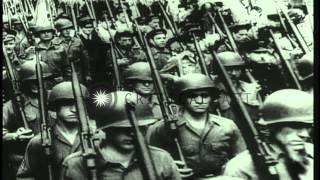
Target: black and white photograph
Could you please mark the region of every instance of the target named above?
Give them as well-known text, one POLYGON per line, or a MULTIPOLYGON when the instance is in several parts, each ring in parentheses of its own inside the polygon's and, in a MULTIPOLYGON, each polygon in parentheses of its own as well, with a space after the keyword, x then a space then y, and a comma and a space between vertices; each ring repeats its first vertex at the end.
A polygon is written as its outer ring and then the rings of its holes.
POLYGON ((314 180, 318 178, 318 126, 319 114, 317 67, 319 58, 317 50, 318 24, 318 2, 313 0, 2 0, 2 155, 1 180, 314 180))

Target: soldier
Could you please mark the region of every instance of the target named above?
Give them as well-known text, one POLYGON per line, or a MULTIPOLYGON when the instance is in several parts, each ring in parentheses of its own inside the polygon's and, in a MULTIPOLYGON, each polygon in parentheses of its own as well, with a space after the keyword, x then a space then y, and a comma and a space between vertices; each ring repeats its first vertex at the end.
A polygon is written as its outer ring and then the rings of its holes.
MULTIPOLYGON (((313 145, 305 142, 309 137, 309 131, 313 123, 313 99, 311 95, 303 91, 291 89, 284 89, 275 92, 266 98, 261 109, 262 119, 258 122, 258 126, 266 130, 263 134, 264 137, 269 144, 271 150, 272 156, 277 163, 275 167, 276 167, 280 177, 279 179, 290 179, 313 180, 313 145)), ((253 161, 248 151, 244 151, 228 162, 223 174, 227 176, 240 177, 244 179, 256 180, 260 179, 253 164, 253 161)))
MULTIPOLYGON (((115 36, 116 48, 116 52, 118 59, 117 58, 118 64, 118 65, 124 67, 129 65, 135 62, 140 61, 146 61, 146 56, 144 52, 142 50, 138 49, 133 49, 133 35, 132 33, 128 31, 123 31, 125 32, 117 32, 115 36)), ((107 67, 111 67, 112 66, 111 55, 111 50, 110 50, 107 52, 108 56, 107 67)))
MULTIPOLYGON (((89 58, 87 50, 85 49, 81 39, 77 38, 78 37, 73 37, 72 33, 74 32, 73 29, 73 23, 68 18, 64 18, 62 17, 56 21, 56 27, 59 32, 60 32, 60 36, 54 39, 53 42, 54 44, 58 44, 63 46, 64 47, 67 54, 68 61, 72 61, 75 63, 77 74, 81 82, 88 82, 92 80, 90 68, 89 58)), ((67 68, 65 74, 66 75, 65 79, 71 79, 71 68, 67 68)))
POLYGON ((162 29, 158 29, 150 32, 146 35, 146 37, 151 45, 151 51, 155 61, 156 65, 159 70, 164 67, 167 63, 168 59, 171 57, 171 53, 169 49, 166 48, 166 30, 162 29))
MULTIPOLYGON (((135 111, 137 123, 142 132, 145 132, 145 128, 152 123, 156 122, 149 107, 145 104, 137 102, 136 100, 139 95, 125 91, 118 91, 105 95, 109 97, 115 97, 118 99, 111 99, 110 103, 105 103, 103 107, 99 107, 98 115, 96 119, 97 127, 106 134, 105 138, 95 147, 97 154, 96 161, 97 177, 100 179, 107 179, 111 177, 114 179, 135 180, 144 179, 141 164, 142 157, 137 155, 138 151, 135 146, 132 127, 127 117, 125 106, 127 102, 136 102, 135 111), (110 117, 107 120, 106 117, 110 117)), ((161 149, 149 146, 147 147, 156 166, 156 172, 161 179, 176 180, 180 180, 181 178, 171 156, 165 151, 161 149)), ((83 159, 80 152, 72 154, 66 158, 63 164, 63 171, 61 180, 67 179, 70 180, 90 180, 89 175, 84 166, 83 159)))
MULTIPOLYGON (((255 83, 249 83, 240 79, 244 73, 245 67, 245 63, 240 56, 233 52, 227 51, 223 52, 217 54, 219 59, 224 66, 237 92, 246 106, 252 119, 258 120, 258 110, 260 103, 259 96, 258 92, 259 92, 261 88, 259 84, 255 83)), ((219 99, 219 109, 223 117, 229 118, 233 120, 237 120, 237 117, 233 114, 233 110, 231 104, 231 100, 229 95, 224 86, 221 82, 218 82, 217 85, 222 92, 219 99)))
MULTIPOLYGON (((246 43, 250 41, 250 36, 249 29, 251 28, 251 24, 246 22, 241 22, 234 24, 230 26, 229 27, 229 28, 233 36, 234 40, 237 45, 239 50, 246 50, 240 46, 247 44, 246 43)), ((233 50, 229 42, 227 45, 223 45, 218 48, 217 52, 222 52, 230 50, 233 50)))
MULTIPOLYGON (((58 179, 60 174, 61 165, 65 157, 72 153, 80 150, 79 120, 78 120, 75 102, 75 98, 73 94, 72 85, 70 81, 60 83, 53 87, 48 100, 49 109, 55 112, 57 119, 52 127, 52 150, 53 154, 50 160, 52 162, 47 162, 42 147, 42 139, 40 134, 31 139, 27 147, 23 162, 21 164, 17 174, 18 179, 23 179, 34 178, 35 180, 39 180, 48 179, 48 163, 52 163, 51 164, 53 168, 53 173, 54 179, 58 179)), ((81 85, 82 92, 84 97, 88 99, 88 92, 86 88, 81 85)))
MULTIPOLYGON (((12 100, 5 103, 2 109, 3 113, 2 126, 3 124, 3 142, 4 142, 9 154, 9 166, 15 175, 22 160, 26 144, 32 137, 40 132, 40 116, 37 95, 38 92, 37 87, 35 64, 36 65, 35 61, 28 61, 23 64, 18 72, 19 79, 21 80, 21 101, 22 106, 21 108, 23 112, 19 112, 18 107, 14 104, 12 100), (19 116, 20 113, 24 113, 26 119, 27 127, 24 126, 24 122, 19 116)), ((45 63, 41 63, 43 70, 44 78, 48 81, 52 74, 48 67, 45 63)), ((54 118, 54 115, 49 117, 54 118)), ((51 89, 48 86, 47 89, 51 89)), ((47 82, 44 84, 47 85, 47 82)))
POLYGON ((125 78, 126 90, 132 91, 136 93, 141 96, 140 101, 149 105, 155 117, 160 119, 162 116, 157 97, 155 94, 155 86, 154 86, 150 68, 149 64, 145 62, 136 62, 128 67, 124 73, 125 78))
POLYGON ((67 54, 64 48, 61 44, 58 44, 54 43, 53 38, 54 40, 55 30, 51 27, 53 26, 49 25, 43 24, 45 25, 41 25, 35 26, 34 30, 35 36, 39 38, 41 40, 37 43, 36 48, 36 50, 39 54, 41 58, 41 61, 45 62, 49 67, 53 73, 57 76, 57 81, 62 81, 65 76, 66 72, 66 68, 70 66, 67 60, 67 54))
POLYGON ((19 57, 18 56, 15 49, 16 43, 16 32, 14 31, 9 31, 11 30, 7 31, 6 32, 3 41, 4 45, 6 49, 7 54, 14 68, 18 68, 24 61, 19 57))
MULTIPOLYGON (((182 152, 186 161, 186 165, 191 168, 196 178, 217 176, 221 174, 222 167, 228 160, 244 150, 245 150, 246 146, 238 128, 232 120, 221 117, 211 114, 208 112, 211 102, 217 99, 219 95, 218 89, 216 89, 212 80, 203 74, 198 74, 194 73, 183 76, 176 82, 175 86, 177 95, 176 98, 177 102, 182 106, 182 112, 178 115, 176 135, 178 137, 182 152)), ((150 144, 164 149, 171 153, 173 157, 177 157, 176 151, 174 148, 173 140, 164 122, 160 121, 149 127, 147 137, 150 144)), ((184 177, 190 176, 192 172, 186 170, 182 173, 184 177)), ((177 161, 177 165, 183 165, 181 162, 177 161)))
POLYGON ((23 25, 19 17, 15 16, 12 19, 12 28, 17 32, 16 39, 16 44, 15 49, 17 53, 18 57, 24 57, 26 56, 26 52, 25 52, 28 47, 30 47, 30 46, 27 35, 23 27, 23 25))
POLYGON ((84 16, 79 19, 79 26, 80 28, 79 37, 83 43, 84 47, 88 52, 88 54, 90 58, 90 66, 91 72, 88 74, 91 74, 94 82, 106 82, 105 75, 105 60, 107 59, 105 51, 106 51, 108 47, 106 43, 102 40, 93 26, 93 19, 87 16, 84 16))

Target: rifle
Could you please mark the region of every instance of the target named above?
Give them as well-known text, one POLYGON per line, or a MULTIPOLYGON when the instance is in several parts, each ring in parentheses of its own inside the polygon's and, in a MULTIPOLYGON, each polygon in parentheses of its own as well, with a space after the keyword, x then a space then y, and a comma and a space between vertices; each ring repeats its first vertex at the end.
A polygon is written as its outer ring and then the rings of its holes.
POLYGON ((290 28, 291 28, 292 32, 298 43, 300 47, 304 53, 305 54, 310 52, 310 50, 301 34, 296 26, 292 21, 288 15, 288 14, 284 12, 282 8, 280 6, 280 9, 282 13, 283 14, 285 19, 288 23, 290 28))
POLYGON ((120 78, 119 68, 115 52, 114 45, 111 41, 110 46, 111 44, 111 52, 113 67, 114 74, 115 80, 115 84, 116 90, 121 90, 122 88, 120 78))
POLYGON ((136 147, 140 156, 141 163, 143 167, 141 168, 143 172, 144 179, 149 180, 159 180, 160 178, 158 177, 156 172, 154 163, 151 157, 150 151, 149 150, 146 144, 146 141, 144 137, 140 131, 138 126, 137 124, 137 120, 135 114, 135 106, 127 102, 126 105, 126 111, 131 124, 132 125, 136 143, 136 147))
MULTIPOLYGON (((238 49, 238 48, 234 39, 232 35, 228 26, 227 26, 223 16, 222 17, 221 11, 217 11, 218 16, 220 19, 222 23, 228 39, 230 43, 232 50, 239 55, 239 56, 242 60, 242 57, 239 52, 238 49)), ((245 71, 245 73, 251 83, 255 83, 257 82, 252 75, 250 71, 246 68, 245 71)), ((261 97, 258 93, 258 98, 260 105, 262 102, 261 97)))
POLYGON ((74 5, 70 5, 71 14, 74 27, 75 32, 77 35, 78 31, 78 27, 76 18, 74 10, 74 5))
POLYGON ((48 178, 49 180, 53 180, 54 179, 52 166, 51 161, 52 163, 52 153, 53 155, 52 146, 51 129, 49 128, 48 121, 48 110, 46 104, 46 100, 47 95, 45 89, 43 79, 43 73, 42 66, 40 63, 39 53, 36 50, 36 75, 38 83, 38 90, 39 94, 38 98, 39 104, 39 108, 41 123, 41 145, 44 151, 45 157, 47 161, 48 165, 48 178))
POLYGON ((10 61, 5 48, 4 43, 2 44, 3 52, 5 63, 5 64, 7 71, 8 78, 11 83, 12 88, 13 92, 13 97, 12 101, 15 109, 15 112, 17 112, 18 118, 22 120, 23 124, 25 129, 30 129, 26 119, 26 116, 23 108, 23 104, 22 93, 18 84, 18 80, 12 66, 11 61, 10 61))
POLYGON ((81 139, 80 137, 82 148, 82 155, 85 161, 86 167, 88 168, 91 180, 97 180, 96 165, 95 161, 96 155, 96 153, 94 149, 93 134, 90 129, 89 126, 89 120, 85 106, 82 93, 80 84, 75 70, 75 66, 73 61, 70 62, 72 73, 72 87, 74 96, 76 100, 76 107, 78 116, 80 123, 81 139))
MULTIPOLYGON (((157 1, 157 3, 158 3, 162 13, 165 20, 169 26, 169 28, 175 37, 179 37, 180 33, 178 31, 176 26, 174 22, 171 22, 171 21, 168 15, 164 9, 164 8, 160 1, 157 1)), ((185 50, 185 49, 181 42, 179 42, 179 46, 183 49, 181 50, 185 50)))
POLYGON ((202 73, 207 76, 210 77, 209 73, 207 69, 207 65, 206 64, 202 53, 198 42, 196 39, 196 37, 194 33, 194 31, 192 34, 194 42, 195 47, 196 49, 197 55, 199 58, 199 62, 198 60, 202 73))
POLYGON ((185 160, 177 137, 177 129, 176 125, 177 117, 173 111, 174 111, 172 106, 170 106, 169 101, 169 99, 167 95, 164 87, 159 73, 156 67, 154 59, 152 53, 145 36, 142 38, 144 39, 145 49, 147 55, 147 59, 150 66, 151 71, 153 80, 154 80, 157 93, 157 98, 159 99, 159 103, 162 114, 167 127, 169 128, 169 131, 172 136, 178 152, 180 160, 184 162, 185 164, 185 160))
POLYGON ((270 32, 271 37, 273 40, 275 47, 275 49, 279 55, 281 63, 282 63, 282 67, 286 68, 285 69, 289 74, 290 79, 294 86, 294 88, 301 90, 302 89, 301 85, 299 81, 290 64, 284 56, 282 52, 281 48, 277 39, 274 35, 273 30, 271 29, 269 29, 269 34, 270 32))
POLYGON ((247 147, 252 157, 254 164, 259 176, 259 179, 264 180, 277 180, 277 173, 275 167, 276 161, 268 161, 272 159, 270 152, 269 146, 264 142, 260 139, 258 132, 255 127, 246 108, 232 83, 231 79, 229 77, 225 68, 218 58, 216 52, 212 50, 212 52, 217 69, 217 73, 222 80, 227 90, 230 94, 232 104, 234 108, 234 112, 239 119, 236 123, 240 130, 242 134, 247 145, 247 147))

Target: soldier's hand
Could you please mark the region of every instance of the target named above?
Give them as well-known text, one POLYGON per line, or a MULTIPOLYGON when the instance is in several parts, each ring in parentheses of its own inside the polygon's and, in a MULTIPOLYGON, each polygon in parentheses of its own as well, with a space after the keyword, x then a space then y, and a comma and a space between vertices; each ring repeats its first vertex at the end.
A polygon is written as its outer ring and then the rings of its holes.
POLYGON ((128 58, 120 58, 122 59, 118 59, 118 64, 119 66, 128 64, 129 62, 128 58))
POLYGON ((191 177, 193 174, 193 170, 190 168, 186 167, 185 163, 181 161, 174 161, 178 168, 178 170, 182 178, 184 178, 191 177))
POLYGON ((23 127, 19 128, 16 132, 16 137, 15 139, 23 141, 23 140, 27 140, 32 138, 33 136, 34 138, 34 135, 31 129, 27 129, 23 127))

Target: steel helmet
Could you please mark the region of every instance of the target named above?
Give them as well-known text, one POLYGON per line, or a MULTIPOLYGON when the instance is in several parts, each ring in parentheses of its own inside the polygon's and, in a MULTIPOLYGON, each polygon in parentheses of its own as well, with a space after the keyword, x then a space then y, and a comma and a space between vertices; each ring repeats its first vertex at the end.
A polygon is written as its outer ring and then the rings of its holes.
MULTIPOLYGON (((37 79, 36 74, 36 61, 34 60, 30 61, 27 61, 25 62, 21 65, 19 71, 18 69, 18 74, 21 81, 30 80, 35 80, 37 79)), ((43 78, 47 78, 53 75, 49 67, 46 63, 42 62, 40 62, 41 66, 42 66, 43 78)))
POLYGON ((146 62, 137 62, 135 63, 134 63, 129 66, 128 67, 124 73, 125 77, 125 80, 137 80, 152 81, 151 72, 151 70, 149 64, 146 62))
POLYGON ((50 24, 47 24, 43 25, 38 25, 34 27, 34 32, 37 33, 41 32, 42 31, 54 31, 54 29, 50 24))
POLYGON ((275 92, 268 96, 264 102, 260 110, 261 114, 261 118, 257 123, 264 126, 269 125, 280 123, 296 123, 313 124, 313 96, 303 91, 298 90, 294 89, 284 89, 275 92))
POLYGON ((225 51, 225 52, 218 53, 217 56, 220 61, 223 65, 227 67, 232 66, 244 66, 245 64, 245 63, 242 59, 240 55, 234 52, 229 51, 225 51))
POLYGON ((56 29, 59 31, 61 31, 65 29, 72 28, 73 26, 73 25, 72 21, 66 18, 61 18, 57 20, 55 24, 56 29))
POLYGON ((135 104, 135 114, 138 122, 138 126, 144 126, 152 124, 158 120, 154 116, 151 109, 148 104, 139 101, 140 96, 135 93, 127 91, 117 91, 112 93, 102 94, 97 98, 94 110, 95 117, 97 126, 99 129, 103 129, 111 127, 131 127, 131 125, 126 112, 126 104, 127 102, 135 104))
POLYGON ((176 94, 175 97, 179 99, 176 99, 178 102, 181 101, 181 96, 186 93, 191 91, 200 90, 208 90, 211 95, 215 97, 217 97, 219 93, 219 91, 216 87, 214 81, 208 77, 202 74, 198 73, 192 73, 185 75, 178 79, 175 83, 176 94))
MULTIPOLYGON (((65 101, 75 100, 74 94, 73 93, 72 82, 68 81, 64 82, 62 82, 58 84, 53 87, 49 96, 48 102, 49 108, 50 109, 54 110, 58 103, 65 101)), ((83 97, 86 99, 89 97, 89 93, 87 89, 84 85, 80 84, 83 97)))

